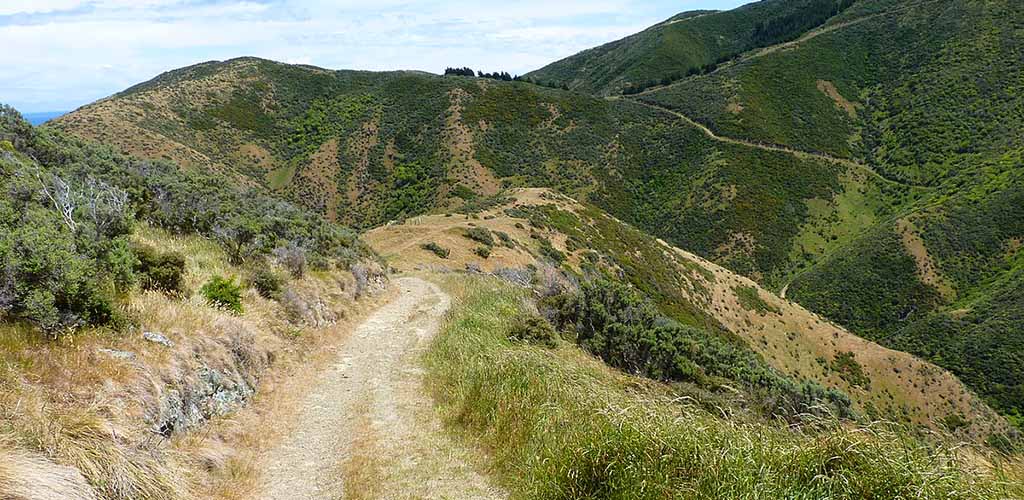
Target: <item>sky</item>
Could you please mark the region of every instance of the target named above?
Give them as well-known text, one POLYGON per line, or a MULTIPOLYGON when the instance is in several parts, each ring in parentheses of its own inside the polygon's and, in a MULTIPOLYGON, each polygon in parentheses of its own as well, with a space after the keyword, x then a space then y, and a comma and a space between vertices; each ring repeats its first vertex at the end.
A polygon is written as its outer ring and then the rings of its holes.
POLYGON ((447 65, 521 74, 590 47, 618 39, 687 10, 733 8, 750 0, 509 0, 505 1, 433 0, 0 0, 0 102, 12 105, 23 112, 68 111, 151 78, 164 71, 204 61, 250 56, 335 69, 389 70, 412 69, 440 73, 447 65))

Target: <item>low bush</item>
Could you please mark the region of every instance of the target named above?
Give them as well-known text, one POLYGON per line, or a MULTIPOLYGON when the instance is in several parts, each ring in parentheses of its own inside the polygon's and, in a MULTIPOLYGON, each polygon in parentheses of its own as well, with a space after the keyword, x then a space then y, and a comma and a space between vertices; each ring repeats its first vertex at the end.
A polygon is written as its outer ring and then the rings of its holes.
POLYGON ((501 231, 493 231, 494 234, 498 236, 499 240, 501 241, 503 245, 509 248, 513 248, 515 245, 513 240, 508 233, 501 231))
POLYGON ((263 297, 269 299, 274 299, 279 297, 285 281, 279 274, 266 267, 260 267, 253 271, 251 282, 254 289, 263 297))
POLYGON ((557 264, 563 263, 566 259, 565 254, 552 246, 551 242, 545 238, 540 238, 540 243, 539 251, 542 256, 557 264))
POLYGON ((429 242, 422 245, 421 246, 422 249, 429 251, 436 255, 438 257, 443 259, 447 259, 450 254, 450 249, 445 248, 439 245, 435 242, 429 242))
POLYGON ((558 334, 547 320, 536 314, 523 313, 513 320, 508 332, 508 338, 515 342, 523 342, 540 345, 551 348, 556 347, 557 345, 558 334))
POLYGON ((135 272, 143 289, 148 290, 157 290, 172 293, 182 293, 182 280, 186 267, 186 262, 184 256, 175 252, 160 252, 149 246, 138 245, 132 249, 137 259, 135 272))
POLYGON ((491 252, 491 248, 486 246, 478 246, 474 251, 475 254, 485 259, 489 258, 491 252))
POLYGON ((766 414, 795 419, 806 413, 820 414, 825 406, 829 413, 843 417, 852 416, 851 402, 845 394, 810 382, 798 383, 774 371, 754 352, 737 341, 694 327, 682 325, 661 315, 646 296, 627 285, 604 278, 580 285, 578 291, 547 298, 542 303, 542 307, 559 309, 547 313, 559 328, 574 333, 577 344, 585 350, 599 357, 609 365, 629 373, 664 381, 686 381, 713 388, 719 385, 740 385, 748 390, 766 414))
POLYGON ((220 307, 237 314, 240 314, 244 312, 241 300, 242 292, 241 286, 235 283, 233 279, 226 279, 220 276, 215 276, 201 288, 201 292, 208 302, 216 307, 220 307))
POLYGON ((495 242, 494 237, 488 229, 480 227, 469 227, 464 234, 464 236, 470 239, 488 246, 494 246, 495 242))

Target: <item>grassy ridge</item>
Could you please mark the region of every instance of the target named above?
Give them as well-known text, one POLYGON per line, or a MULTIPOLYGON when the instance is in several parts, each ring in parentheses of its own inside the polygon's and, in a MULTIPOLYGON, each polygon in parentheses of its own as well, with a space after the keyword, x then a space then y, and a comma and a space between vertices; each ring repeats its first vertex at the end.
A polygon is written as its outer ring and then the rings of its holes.
POLYGON ((698 12, 681 14, 635 35, 582 52, 525 75, 527 79, 546 85, 601 95, 615 95, 673 81, 714 66, 748 50, 788 40, 823 23, 852 4, 849 0, 770 0, 752 3, 726 12, 698 12))
POLYGON ((885 6, 886 2, 868 1, 857 7, 865 12, 851 20, 864 19, 789 48, 744 60, 710 75, 690 79, 641 98, 681 111, 722 134, 757 141, 785 144, 801 149, 864 159, 887 177, 911 183, 931 184, 959 173, 970 166, 971 154, 994 153, 1021 145, 1018 133, 1021 123, 1020 61, 1024 47, 1016 33, 1024 22, 1024 11, 1018 1, 977 2, 960 0, 950 2, 904 2, 885 6))
MULTIPOLYGON (((500 82, 412 73, 333 72, 252 59, 242 59, 187 69, 158 78, 155 82, 80 110, 57 123, 61 129, 118 144, 122 138, 145 135, 132 127, 159 134, 170 144, 184 144, 209 161, 199 167, 232 171, 242 182, 257 183, 295 202, 364 228, 457 204, 467 197, 502 187, 551 187, 590 201, 613 214, 676 244, 755 276, 785 275, 792 266, 791 247, 811 215, 807 205, 811 200, 830 200, 846 189, 839 179, 848 173, 845 167, 742 146, 717 143, 665 113, 628 101, 613 101, 516 82, 500 82), (205 98, 196 100, 194 88, 203 89, 205 98)), ((140 141, 120 145, 131 152, 140 147, 140 141)), ((166 150, 142 151, 142 156, 161 156, 166 150)))
POLYGON ((428 380, 448 423, 490 452, 493 467, 504 477, 515 498, 987 498, 1003 498, 1024 494, 1012 477, 968 473, 950 450, 929 448, 902 435, 879 429, 824 428, 790 431, 759 423, 744 424, 724 420, 670 400, 671 395, 659 386, 616 373, 573 348, 563 346, 555 350, 513 343, 505 338, 509 322, 523 307, 524 291, 493 280, 461 277, 444 282, 447 289, 457 297, 452 314, 427 354, 428 380))

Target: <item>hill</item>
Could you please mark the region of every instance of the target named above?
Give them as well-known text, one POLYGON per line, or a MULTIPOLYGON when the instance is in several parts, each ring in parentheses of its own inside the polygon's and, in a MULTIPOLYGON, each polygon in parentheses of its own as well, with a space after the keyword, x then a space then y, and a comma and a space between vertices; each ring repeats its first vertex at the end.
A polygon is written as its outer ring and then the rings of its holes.
POLYGON ((528 84, 407 72, 369 73, 286 65, 252 58, 207 63, 174 71, 56 120, 52 126, 147 158, 170 158, 191 169, 217 172, 240 185, 260 188, 337 220, 365 228, 421 214, 485 205, 503 188, 547 186, 587 202, 658 237, 775 290, 868 339, 915 353, 953 371, 1001 412, 1019 421, 1021 411, 1020 248, 1020 93, 1020 7, 1014 2, 863 0, 819 3, 807 10, 801 2, 760 2, 729 12, 683 14, 626 40, 593 51, 594 61, 564 71, 574 88, 612 95, 638 74, 652 75, 655 86, 611 99, 528 84))
POLYGON ((169 158, 187 167, 222 172, 244 185, 257 185, 342 222, 367 227, 429 211, 455 207, 491 195, 503 187, 547 186, 592 201, 603 209, 671 241, 741 272, 761 278, 778 274, 790 264, 793 242, 819 232, 823 240, 853 232, 856 222, 888 214, 895 201, 914 195, 913 189, 885 181, 868 170, 829 159, 712 140, 699 130, 661 110, 629 101, 613 101, 521 83, 407 73, 336 72, 250 59, 200 65, 175 71, 58 119, 53 125, 75 135, 112 144, 125 152, 151 158, 169 158), (834 229, 800 229, 822 218, 850 222, 834 229), (840 199, 835 205, 816 201, 840 199))
MULTIPOLYGON (((1019 248, 1022 186, 1020 182, 1022 107, 1020 59, 1024 48, 1016 34, 1024 23, 1024 10, 1017 2, 882 2, 860 1, 825 29, 782 46, 751 52, 714 72, 643 92, 637 99, 676 112, 724 137, 827 154, 861 164, 892 182, 912 187, 923 194, 901 207, 826 251, 827 259, 794 260, 791 270, 769 283, 777 289, 788 286, 788 296, 864 336, 922 356, 950 368, 1007 415, 1022 413, 1020 345, 1024 334, 1016 321, 1020 308, 1019 248)), ((806 239, 793 248, 797 253, 816 243, 806 239)))
POLYGON ((529 80, 544 85, 564 88, 599 95, 612 95, 638 92, 650 87, 709 71, 749 50, 791 40, 833 18, 853 4, 852 0, 765 0, 751 3, 730 11, 698 11, 679 14, 640 33, 580 53, 524 75, 529 80))
MULTIPOLYGON (((627 282, 653 299, 659 308, 675 320, 734 340, 776 371, 798 382, 812 382, 842 391, 852 399, 854 410, 863 415, 944 431, 952 421, 959 436, 985 439, 992 433, 1006 432, 998 417, 948 372, 921 360, 867 341, 738 275, 697 256, 661 242, 595 208, 547 190, 530 189, 514 191, 495 205, 470 215, 454 214, 425 215, 371 230, 364 238, 399 270, 473 270, 517 279, 528 266, 541 269, 562 262, 578 276, 608 274, 627 282)), ((743 379, 729 382, 743 388, 743 379)))

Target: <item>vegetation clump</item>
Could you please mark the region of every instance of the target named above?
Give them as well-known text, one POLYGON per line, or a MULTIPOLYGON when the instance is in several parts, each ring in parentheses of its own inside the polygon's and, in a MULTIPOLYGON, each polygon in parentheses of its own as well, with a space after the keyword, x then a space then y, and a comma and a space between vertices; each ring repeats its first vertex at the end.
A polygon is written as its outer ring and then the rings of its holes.
POLYGON ((493 235, 487 228, 479 227, 470 227, 465 231, 464 236, 472 240, 483 244, 489 247, 495 246, 495 241, 493 235))
POLYGON ((762 299, 757 289, 752 286, 737 286, 732 288, 739 301, 741 306, 748 311, 755 311, 762 315, 770 312, 776 314, 781 314, 781 311, 776 307, 768 303, 762 299))
POLYGON ((138 260, 135 269, 143 289, 150 290, 157 290, 169 293, 183 293, 183 277, 186 266, 186 262, 184 256, 176 252, 161 252, 149 246, 139 245, 134 248, 134 252, 138 260))
POLYGON ((431 252, 438 257, 443 259, 447 259, 450 254, 450 249, 443 247, 439 245, 435 242, 427 242, 429 243, 422 244, 421 248, 430 252, 431 252))
POLYGON ((860 363, 856 361, 854 353, 849 351, 844 351, 836 354, 830 366, 832 370, 838 373, 840 377, 852 385, 862 387, 866 389, 870 386, 870 379, 864 372, 860 363))
POLYGON ((474 253, 482 258, 486 259, 490 257, 491 253, 491 247, 485 246, 479 246, 474 249, 474 253))
POLYGON ((268 299, 274 299, 280 296, 285 282, 281 275, 269 268, 265 267, 260 267, 253 271, 251 279, 252 285, 261 297, 268 299))
POLYGON ((539 251, 542 256, 557 264, 562 264, 567 259, 564 253, 553 246, 549 240, 545 238, 541 238, 540 241, 539 251))
POLYGON ((242 287, 235 283, 233 279, 226 279, 221 276, 213 276, 201 289, 201 293, 210 304, 227 310, 236 314, 242 314, 244 311, 242 301, 242 287))
POLYGON ((508 331, 508 338, 515 342, 522 342, 535 344, 551 348, 557 347, 557 342, 560 337, 548 321, 539 315, 524 313, 516 317, 508 331))
POLYGON ((713 387, 719 384, 740 383, 759 395, 767 413, 792 418, 804 413, 816 413, 828 406, 828 413, 841 416, 852 416, 848 395, 807 382, 797 383, 773 370, 754 352, 738 343, 696 328, 682 325, 661 315, 646 296, 627 285, 606 279, 599 279, 581 285, 578 291, 547 302, 558 308, 550 313, 558 327, 573 334, 577 344, 586 351, 596 355, 610 365, 630 373, 664 381, 685 381, 713 387))

